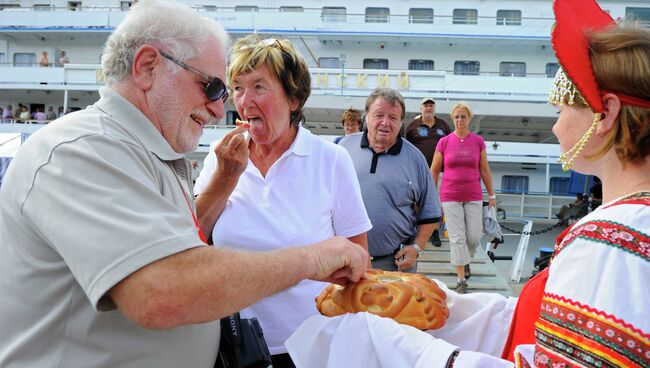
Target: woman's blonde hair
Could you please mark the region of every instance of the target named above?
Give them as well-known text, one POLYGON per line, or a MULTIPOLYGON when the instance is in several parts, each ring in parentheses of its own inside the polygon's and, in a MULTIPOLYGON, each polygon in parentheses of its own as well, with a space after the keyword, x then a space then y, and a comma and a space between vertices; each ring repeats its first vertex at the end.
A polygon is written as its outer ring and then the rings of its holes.
POLYGON ((311 92, 311 80, 309 71, 305 60, 297 51, 289 40, 269 39, 263 39, 257 35, 250 35, 236 41, 231 48, 230 64, 227 78, 231 87, 234 83, 234 79, 238 76, 247 74, 260 67, 267 67, 269 71, 282 85, 285 93, 289 100, 299 102, 296 110, 291 112, 291 123, 298 125, 304 118, 303 107, 311 92))
MULTIPOLYGON (((607 91, 616 92, 650 101, 650 31, 633 26, 626 25, 617 27, 601 32, 590 34, 590 51, 591 61, 599 88, 607 91)), ((605 143, 593 154, 588 156, 589 159, 597 159, 613 148, 622 162, 643 162, 650 153, 650 109, 626 105, 622 106, 617 119, 618 123, 614 125, 613 129, 607 136, 605 143)))
POLYGON ((464 109, 467 111, 468 115, 468 120, 471 120, 473 116, 473 114, 470 108, 465 101, 461 101, 455 105, 454 106, 451 111, 451 116, 453 121, 453 116, 455 111, 458 109, 464 109))

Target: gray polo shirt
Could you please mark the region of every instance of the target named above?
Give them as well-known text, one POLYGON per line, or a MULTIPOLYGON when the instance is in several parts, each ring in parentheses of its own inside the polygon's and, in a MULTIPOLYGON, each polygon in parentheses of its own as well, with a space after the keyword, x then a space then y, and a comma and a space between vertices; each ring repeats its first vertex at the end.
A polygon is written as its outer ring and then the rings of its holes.
POLYGON ((397 143, 384 152, 376 153, 368 146, 367 131, 344 137, 339 143, 350 153, 358 176, 364 203, 373 227, 368 233, 368 243, 371 256, 383 256, 391 254, 402 244, 409 244, 413 241, 417 231, 417 225, 422 224, 439 222, 441 217, 441 208, 438 194, 424 156, 414 145, 399 137, 397 143))
POLYGON ((192 189, 186 184, 191 168, 182 155, 174 152, 149 120, 136 108, 112 90, 102 88, 100 101, 88 109, 65 116, 41 129, 27 140, 13 160, 0 191, 0 367, 213 367, 220 334, 218 322, 199 324, 158 331, 140 328, 125 318, 116 308, 107 292, 124 278, 146 265, 170 255, 202 245, 181 187, 192 199, 192 189), (173 174, 172 167, 180 174, 178 178, 173 174))

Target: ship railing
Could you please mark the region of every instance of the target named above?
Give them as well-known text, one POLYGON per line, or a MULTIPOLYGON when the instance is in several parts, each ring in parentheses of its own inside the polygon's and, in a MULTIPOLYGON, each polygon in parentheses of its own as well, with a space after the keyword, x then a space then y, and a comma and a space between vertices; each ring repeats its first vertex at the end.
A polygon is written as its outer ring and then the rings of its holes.
MULTIPOLYGON (((456 75, 450 72, 436 71, 360 69, 310 68, 312 79, 312 95, 337 95, 366 97, 374 88, 382 86, 396 89, 406 98, 419 98, 423 95, 433 95, 440 98, 455 99, 514 101, 546 103, 548 91, 551 87, 552 79, 539 77, 529 78, 503 77, 484 75, 478 76, 456 75)), ((32 67, 28 73, 16 71, 23 66, 0 65, 0 85, 11 89, 22 88, 27 89, 85 91, 97 90, 105 83, 100 64, 67 64, 60 68, 32 67)))
POLYGON ((497 191, 497 207, 504 210, 507 219, 536 219, 548 222, 558 220, 556 215, 563 205, 572 204, 575 200, 575 194, 560 194, 541 192, 525 192, 517 193, 497 191))
MULTIPOLYGON (((451 15, 447 14, 390 14, 389 7, 378 7, 366 13, 348 13, 345 7, 306 8, 297 6, 283 7, 231 6, 227 7, 212 5, 194 5, 196 11, 219 21, 227 28, 244 32, 272 33, 283 29, 295 32, 317 32, 325 29, 329 32, 344 31, 358 31, 363 24, 363 34, 399 35, 403 32, 412 32, 416 36, 445 33, 460 37, 505 35, 513 39, 534 37, 531 41, 548 40, 550 30, 554 21, 552 17, 529 17, 516 12, 508 15, 485 16, 481 15, 482 9, 464 9, 478 11, 473 13, 451 15), (396 27, 386 30, 386 24, 396 27), (296 17, 298 11, 300 16, 296 17)), ((0 5, 0 13, 6 12, 16 14, 29 12, 42 13, 45 17, 34 19, 27 18, 10 24, 17 27, 37 24, 44 27, 61 25, 60 19, 51 20, 49 13, 86 13, 79 24, 67 24, 67 26, 94 26, 115 27, 129 8, 129 4, 125 2, 119 6, 81 6, 81 3, 69 2, 69 6, 59 7, 49 4, 36 4, 32 7, 22 7, 11 4, 0 5), (89 13, 94 13, 91 24, 87 18, 89 13)), ((641 20, 637 23, 650 27, 650 22, 641 20)))
POLYGON ((26 120, 11 118, 13 119, 2 118, 4 119, 0 119, 0 123, 5 124, 35 124, 44 125, 52 121, 54 120, 48 120, 28 119, 24 119, 26 120))
MULTIPOLYGON (((438 34, 442 32, 466 36, 503 34, 512 37, 540 37, 546 41, 554 19, 547 17, 519 17, 513 18, 494 16, 466 16, 440 15, 422 16, 406 14, 386 14, 380 9, 379 13, 359 13, 337 12, 335 7, 311 8, 303 8, 298 18, 295 11, 299 8, 292 8, 226 7, 207 5, 198 5, 194 7, 199 13, 216 20, 229 30, 242 33, 258 32, 263 33, 285 30, 313 33, 322 31, 331 32, 351 32, 367 34, 387 34, 407 32, 416 32, 416 35, 438 34), (385 29, 387 24, 396 27, 390 30, 385 29), (363 32, 359 32, 359 25, 363 25, 363 32)), ((2 25, 2 13, 11 13, 12 22, 3 25, 18 28, 37 25, 44 28, 52 26, 85 27, 116 27, 129 7, 103 6, 76 6, 58 7, 45 4, 30 8, 24 7, 0 7, 0 25, 2 25), (53 18, 50 13, 59 13, 53 18)))

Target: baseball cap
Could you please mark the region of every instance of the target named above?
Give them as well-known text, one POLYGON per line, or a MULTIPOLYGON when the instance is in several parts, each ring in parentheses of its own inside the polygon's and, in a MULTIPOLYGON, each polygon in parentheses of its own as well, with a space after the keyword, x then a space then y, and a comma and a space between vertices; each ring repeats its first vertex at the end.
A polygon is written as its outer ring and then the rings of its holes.
POLYGON ((426 97, 421 100, 421 104, 423 104, 427 102, 433 102, 431 103, 435 104, 435 100, 431 97, 426 97))

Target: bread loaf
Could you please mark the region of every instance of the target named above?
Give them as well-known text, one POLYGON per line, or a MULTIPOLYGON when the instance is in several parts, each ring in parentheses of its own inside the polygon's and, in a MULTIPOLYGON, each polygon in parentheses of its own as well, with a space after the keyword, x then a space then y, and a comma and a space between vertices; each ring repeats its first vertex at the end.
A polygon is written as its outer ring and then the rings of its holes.
POLYGON ((337 316, 345 313, 368 312, 384 317, 389 317, 400 323, 406 324, 422 330, 437 329, 443 326, 449 314, 446 302, 446 295, 432 280, 421 274, 416 274, 393 272, 372 269, 367 271, 367 279, 343 287, 333 284, 326 287, 315 300, 320 313, 326 316, 337 316))

